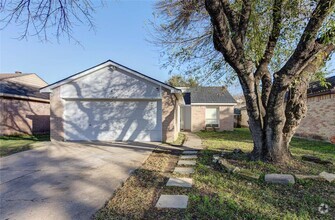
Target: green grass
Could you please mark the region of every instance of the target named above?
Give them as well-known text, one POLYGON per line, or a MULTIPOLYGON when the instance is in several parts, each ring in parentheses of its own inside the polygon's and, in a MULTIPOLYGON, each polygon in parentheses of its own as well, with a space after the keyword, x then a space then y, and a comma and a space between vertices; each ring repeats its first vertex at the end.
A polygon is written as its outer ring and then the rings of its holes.
MULTIPOLYGON (((200 152, 195 169, 195 173, 191 176, 194 184, 192 188, 165 187, 168 177, 176 177, 172 172, 182 151, 174 152, 165 147, 163 152, 158 151, 151 154, 143 166, 134 173, 113 196, 107 204, 96 214, 95 219, 207 219, 312 219, 334 219, 335 213, 335 182, 331 183, 318 180, 299 180, 293 185, 279 185, 266 183, 262 180, 247 179, 236 174, 231 174, 223 171, 216 165, 212 163, 213 155, 224 151, 230 151, 236 148, 241 148, 245 153, 252 150, 252 140, 248 129, 238 129, 232 132, 201 132, 197 134, 203 138, 206 149, 200 152), (154 207, 161 194, 176 195, 189 195, 189 201, 187 209, 158 209, 154 207), (319 213, 318 208, 322 203, 329 205, 329 212, 325 214, 319 213)), ((226 154, 225 158, 231 163, 251 173, 259 173, 263 178, 265 173, 291 173, 316 174, 325 170, 331 172, 335 170, 333 165, 318 165, 313 163, 300 161, 300 156, 305 153, 314 154, 324 158, 332 159, 334 154, 334 146, 324 142, 293 139, 292 148, 295 158, 290 164, 284 165, 271 164, 258 161, 254 162, 248 160, 246 154, 237 155, 231 154, 226 154)))
MULTIPOLYGON (((301 156, 306 155, 313 155, 325 160, 329 160, 335 163, 335 145, 326 142, 309 140, 298 138, 293 138, 290 144, 290 149, 294 159, 289 164, 278 166, 274 166, 271 164, 260 162, 251 162, 246 159, 242 163, 249 168, 263 169, 264 171, 281 172, 291 172, 317 174, 325 170, 332 172, 334 172, 335 170, 334 166, 325 166, 317 164, 301 161, 301 156)), ((209 150, 215 150, 213 151, 221 150, 232 151, 233 149, 240 148, 246 153, 250 153, 253 147, 253 143, 250 132, 248 128, 240 128, 233 131, 217 132, 198 132, 197 134, 203 139, 205 144, 209 150)))
POLYGON ((16 136, 0 136, 0 157, 6 156, 19 152, 31 149, 34 147, 34 143, 41 141, 49 141, 49 135, 33 135, 35 136, 27 135, 20 135, 16 136))
MULTIPOLYGON (((246 153, 252 150, 253 143, 248 129, 243 128, 230 132, 199 132, 197 133, 204 141, 206 149, 198 161, 196 172, 193 176, 195 183, 194 189, 189 193, 190 199, 190 204, 187 214, 188 219, 196 218, 199 219, 332 219, 335 215, 335 183, 329 183, 325 181, 309 180, 298 180, 296 184, 287 186, 270 184, 265 183, 263 180, 249 180, 234 174, 230 174, 223 172, 212 164, 212 156, 219 153, 223 150, 230 151, 236 148, 240 148, 246 153), (318 213, 318 206, 322 203, 329 205, 330 209, 329 213, 325 214, 318 213)), ((291 145, 291 151, 294 156, 294 160, 286 165, 279 165, 266 163, 259 161, 255 162, 249 161, 246 155, 234 156, 231 154, 226 157, 229 162, 235 165, 248 170, 251 172, 264 174, 268 173, 317 174, 323 171, 334 172, 335 169, 334 165, 320 165, 309 162, 301 161, 301 156, 305 154, 311 154, 335 162, 335 146, 326 142, 305 140, 303 139, 293 138, 291 145)))
MULTIPOLYGON (((218 149, 222 148, 228 150, 232 150, 236 148, 239 148, 246 152, 251 152, 253 145, 253 143, 250 132, 248 128, 240 128, 233 131, 219 132, 199 132, 197 133, 200 137, 206 141, 206 145, 213 149, 218 149)), ((319 141, 308 140, 299 138, 293 138, 290 144, 291 148, 290 149, 293 155, 297 156, 301 156, 305 154, 309 154, 325 159, 331 160, 335 163, 335 145, 331 144, 327 142, 319 141)))
MULTIPOLYGON (((217 169, 212 163, 212 155, 218 152, 211 150, 204 150, 198 162, 195 173, 193 177, 195 184, 193 188, 188 194, 190 199, 190 203, 186 215, 185 219, 332 219, 335 215, 334 209, 335 205, 334 195, 335 189, 335 184, 322 181, 311 180, 299 181, 296 184, 287 186, 283 185, 267 184, 262 180, 249 180, 234 174, 230 174, 217 169), (330 212, 323 215, 318 212, 318 206, 323 203, 328 204, 330 208, 330 212)), ((282 169, 270 164, 274 172, 282 169)), ((256 170, 254 166, 254 172, 258 171, 259 165, 256 170)))
POLYGON ((173 142, 169 144, 176 145, 182 145, 184 143, 186 135, 185 137, 185 134, 181 133, 179 133, 178 136, 178 138, 173 142))

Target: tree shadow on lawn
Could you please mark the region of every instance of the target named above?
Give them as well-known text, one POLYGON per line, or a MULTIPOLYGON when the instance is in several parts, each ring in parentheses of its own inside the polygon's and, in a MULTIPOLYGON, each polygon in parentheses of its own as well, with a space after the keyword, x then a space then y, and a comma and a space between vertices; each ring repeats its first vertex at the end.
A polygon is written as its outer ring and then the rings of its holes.
POLYGON ((304 155, 302 154, 307 154, 314 155, 321 158, 321 159, 330 160, 334 163, 335 163, 335 145, 327 142, 314 140, 310 140, 299 138, 293 138, 290 144, 291 149, 292 153, 294 153, 300 156, 304 155))

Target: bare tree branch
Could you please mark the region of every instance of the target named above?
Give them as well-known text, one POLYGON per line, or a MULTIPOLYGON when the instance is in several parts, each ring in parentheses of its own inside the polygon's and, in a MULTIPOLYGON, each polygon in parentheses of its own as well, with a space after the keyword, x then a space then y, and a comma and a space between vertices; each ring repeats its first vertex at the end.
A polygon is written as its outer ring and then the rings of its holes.
POLYGON ((232 9, 228 0, 222 0, 222 5, 228 20, 230 25, 230 27, 233 32, 237 32, 238 28, 238 17, 235 11, 232 9))
POLYGON ((80 0, 82 1, 74 0, 1 0, 0 7, 1 16, 0 17, 0 30, 4 29, 9 25, 14 23, 22 27, 22 31, 20 34, 19 39, 23 39, 29 36, 37 36, 39 39, 47 41, 49 34, 54 34, 58 40, 60 36, 64 35, 71 39, 76 41, 72 33, 74 27, 76 23, 85 23, 90 29, 94 29, 95 25, 94 24, 92 15, 95 11, 96 2, 91 2, 91 0, 80 0))
POLYGON ((242 8, 239 19, 238 38, 239 43, 238 47, 241 49, 243 48, 248 25, 251 13, 251 9, 252 1, 248 0, 243 0, 242 8))

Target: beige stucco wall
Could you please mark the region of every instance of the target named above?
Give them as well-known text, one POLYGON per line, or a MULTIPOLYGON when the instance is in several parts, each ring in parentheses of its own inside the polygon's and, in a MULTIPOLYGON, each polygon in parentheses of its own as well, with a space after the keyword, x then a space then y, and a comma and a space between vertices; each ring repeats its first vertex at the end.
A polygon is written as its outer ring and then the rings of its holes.
POLYGON ((177 117, 178 112, 177 109, 177 99, 171 92, 167 90, 163 90, 162 93, 162 141, 165 142, 172 142, 177 139, 178 133, 178 129, 177 122, 178 124, 177 117))
POLYGON ((1 107, 0 112, 0 135, 30 134, 45 134, 49 133, 50 114, 49 103, 24 99, 11 98, 7 97, 0 97, 0 104, 1 107))
POLYGON ((317 96, 308 98, 307 105, 307 114, 305 118, 301 122, 301 123, 296 132, 296 135, 308 138, 316 139, 320 139, 330 141, 332 137, 335 137, 335 94, 328 94, 326 95, 317 96))
POLYGON ((52 141, 63 141, 64 139, 63 115, 64 107, 64 101, 60 96, 60 87, 54 89, 50 95, 50 136, 52 141))
MULTIPOLYGON (((194 132, 198 131, 206 129, 205 128, 205 122, 206 106, 200 106, 196 105, 198 106, 191 106, 191 131, 194 132)), ((234 128, 234 106, 219 106, 219 110, 220 126, 219 130, 221 131, 226 130, 233 130, 234 128)), ((212 107, 214 106, 209 106, 212 107)))

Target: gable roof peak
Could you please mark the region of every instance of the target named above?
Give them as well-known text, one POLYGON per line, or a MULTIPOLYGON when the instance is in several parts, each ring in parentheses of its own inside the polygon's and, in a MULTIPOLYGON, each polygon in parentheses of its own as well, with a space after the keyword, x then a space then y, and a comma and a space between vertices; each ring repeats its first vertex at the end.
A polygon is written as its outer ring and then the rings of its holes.
POLYGON ((148 76, 137 71, 120 64, 109 59, 109 60, 87 69, 83 71, 77 73, 61 80, 51 84, 41 89, 41 92, 51 92, 53 89, 70 82, 74 80, 90 74, 98 70, 108 67, 113 67, 113 70, 120 69, 121 69, 135 75, 148 81, 159 85, 170 90, 173 93, 181 93, 181 90, 148 76))

